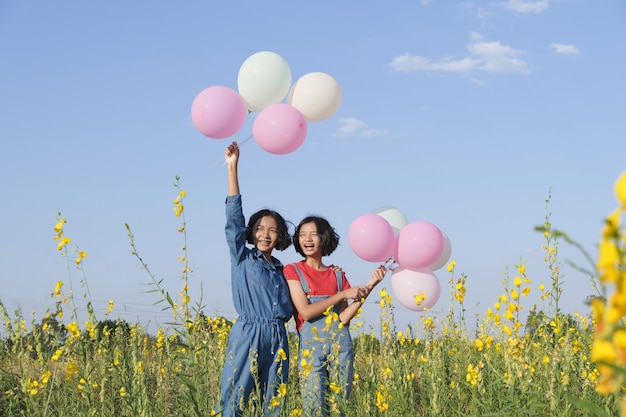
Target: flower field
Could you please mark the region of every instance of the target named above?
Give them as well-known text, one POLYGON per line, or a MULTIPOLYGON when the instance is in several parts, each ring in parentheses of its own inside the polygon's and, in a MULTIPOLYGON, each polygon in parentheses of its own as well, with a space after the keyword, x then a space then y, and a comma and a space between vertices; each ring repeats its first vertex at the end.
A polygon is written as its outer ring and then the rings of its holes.
MULTIPOLYGON (((350 417, 383 415, 396 416, 625 416, 623 384, 626 364, 626 331, 622 323, 626 312, 626 273, 623 266, 625 241, 620 222, 626 204, 626 173, 616 182, 615 189, 619 206, 607 219, 595 268, 599 295, 591 300, 591 315, 560 313, 561 281, 557 248, 568 236, 552 229, 548 215, 543 226, 545 259, 551 280, 542 284, 527 276, 524 264, 516 265, 515 275, 503 281, 502 292, 470 331, 463 315, 468 276, 456 273, 455 261, 449 263, 449 291, 454 300, 445 318, 424 312, 414 326, 398 330, 394 322, 394 299, 384 288, 377 293, 381 325, 378 334, 366 333, 358 319, 352 324, 356 354, 354 387, 349 401, 342 400, 339 392, 329 400, 336 415, 341 411, 350 417), (546 307, 543 311, 524 303, 530 293, 539 293, 546 307)), ((113 301, 104 318, 96 318, 88 299, 76 300, 69 284, 60 281, 52 288, 51 307, 42 317, 26 318, 21 311, 7 311, 0 300, 0 315, 4 321, 0 333, 0 416, 216 416, 220 377, 231 322, 222 317, 208 317, 190 307, 186 252, 178 258, 183 263, 181 293, 173 297, 164 291, 143 262, 128 228, 132 251, 151 278, 155 292, 173 313, 172 323, 150 335, 138 324, 115 320, 113 301), (86 302, 88 319, 80 323, 77 318, 76 303, 86 302)), ((297 336, 292 331, 290 339, 290 381, 268 407, 281 406, 282 416, 302 416, 298 384, 298 363, 306 360, 306 352, 297 352, 297 336)), ((88 254, 68 248, 72 240, 63 234, 65 221, 60 215, 55 228, 57 248, 71 266, 80 269, 88 254)), ((183 220, 179 231, 185 240, 184 196, 176 181, 175 215, 183 220)), ((263 416, 257 398, 253 396, 243 415, 263 416)), ((83 275, 81 285, 87 285, 83 275)))

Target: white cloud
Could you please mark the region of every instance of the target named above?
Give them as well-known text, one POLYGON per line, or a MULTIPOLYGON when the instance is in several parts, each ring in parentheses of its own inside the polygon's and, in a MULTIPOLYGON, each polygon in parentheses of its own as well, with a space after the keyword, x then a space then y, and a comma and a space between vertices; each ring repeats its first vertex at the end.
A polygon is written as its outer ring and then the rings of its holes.
POLYGON ((479 69, 489 72, 516 72, 525 73, 529 71, 526 63, 517 57, 521 52, 498 42, 476 42, 467 46, 468 51, 472 54, 478 57, 480 62, 479 69))
POLYGON ((562 44, 554 43, 550 45, 553 50, 558 54, 564 54, 575 55, 580 53, 580 51, 575 45, 571 44, 562 44))
POLYGON ((435 60, 425 57, 406 54, 394 57, 390 65, 393 70, 400 72, 425 71, 451 72, 464 73, 474 71, 509 73, 529 73, 528 64, 519 58, 522 52, 499 42, 484 42, 479 34, 474 32, 470 35, 471 41, 467 47, 470 57, 455 58, 447 57, 435 60))
POLYGON ((388 134, 388 131, 383 129, 366 129, 362 131, 361 131, 359 135, 360 137, 365 138, 377 137, 384 136, 388 134))
POLYGON ((502 4, 508 9, 516 12, 525 14, 532 13, 540 13, 546 10, 549 6, 549 0, 510 0, 502 4))
POLYGON ((343 137, 351 135, 357 135, 363 138, 367 138, 383 136, 388 134, 388 131, 381 129, 373 129, 368 127, 366 123, 354 117, 345 118, 339 119, 340 126, 337 130, 336 134, 343 137))
POLYGON ((477 61, 470 58, 464 58, 455 60, 451 58, 445 58, 438 61, 433 61, 429 58, 405 54, 401 56, 394 57, 390 65, 395 70, 400 72, 423 71, 436 71, 459 72, 463 72, 468 71, 474 68, 478 65, 477 61))
POLYGON ((360 130, 367 128, 367 125, 362 121, 353 117, 348 118, 341 118, 339 121, 340 126, 336 133, 342 135, 348 135, 360 130))

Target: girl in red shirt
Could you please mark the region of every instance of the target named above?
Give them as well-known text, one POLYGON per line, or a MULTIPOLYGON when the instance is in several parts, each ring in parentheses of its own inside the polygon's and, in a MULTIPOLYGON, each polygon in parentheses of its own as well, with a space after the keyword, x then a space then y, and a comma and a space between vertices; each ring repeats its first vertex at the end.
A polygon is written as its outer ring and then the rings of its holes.
POLYGON ((299 336, 299 346, 300 358, 299 367, 301 390, 303 401, 303 415, 310 416, 316 415, 329 416, 329 408, 326 399, 330 393, 330 383, 338 379, 345 400, 350 394, 353 378, 354 351, 349 328, 350 320, 354 317, 371 290, 383 279, 387 269, 382 265, 375 269, 369 283, 364 286, 351 287, 343 271, 326 266, 321 259, 333 253, 339 242, 339 237, 327 220, 318 216, 309 216, 302 220, 297 227, 293 237, 293 241, 296 251, 304 257, 302 261, 284 266, 284 273, 289 287, 291 299, 296 311, 296 324, 299 336), (334 357, 338 359, 338 365, 330 359, 334 357))

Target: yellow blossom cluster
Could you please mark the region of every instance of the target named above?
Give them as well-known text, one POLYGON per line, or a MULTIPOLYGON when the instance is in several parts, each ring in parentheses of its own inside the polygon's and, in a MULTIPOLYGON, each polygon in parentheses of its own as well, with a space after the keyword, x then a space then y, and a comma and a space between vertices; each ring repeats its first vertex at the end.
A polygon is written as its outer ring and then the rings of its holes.
MULTIPOLYGON (((623 391, 625 383, 626 357, 626 329, 625 325, 626 311, 626 269, 624 263, 626 259, 626 233, 622 230, 621 219, 626 209, 626 170, 617 180, 614 187, 614 191, 619 205, 607 218, 601 234, 597 264, 598 276, 603 289, 613 292, 604 297, 596 297, 591 300, 592 317, 595 324, 594 333, 594 338, 591 351, 591 359, 596 363, 599 374, 597 381, 596 390, 604 395, 623 391)), ((622 415, 626 415, 626 407, 622 406, 622 415)))
POLYGON ((172 209, 174 210, 174 214, 176 217, 180 217, 184 211, 183 200, 186 195, 186 194, 185 190, 180 189, 179 193, 173 202, 174 206, 176 206, 172 209))

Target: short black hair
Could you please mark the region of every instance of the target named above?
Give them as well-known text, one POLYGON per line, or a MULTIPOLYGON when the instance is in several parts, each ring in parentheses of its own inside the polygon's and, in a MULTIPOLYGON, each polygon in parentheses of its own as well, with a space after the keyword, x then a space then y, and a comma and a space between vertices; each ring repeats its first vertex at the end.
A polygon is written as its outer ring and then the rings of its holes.
POLYGON ((288 222, 276 211, 268 209, 261 209, 255 213, 250 217, 246 231, 246 238, 247 242, 254 245, 255 243, 255 225, 260 219, 266 216, 270 216, 276 221, 278 229, 278 237, 275 248, 280 251, 287 249, 291 244, 291 239, 289 233, 288 222))
POLYGON ((293 242, 296 252, 305 257, 306 257, 299 243, 299 236, 301 228, 304 224, 313 223, 316 225, 318 235, 320 238, 320 243, 322 250, 322 256, 327 256, 333 253, 338 246, 340 237, 335 230, 325 218, 318 216, 307 216, 297 225, 293 238, 293 242))

